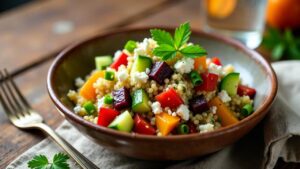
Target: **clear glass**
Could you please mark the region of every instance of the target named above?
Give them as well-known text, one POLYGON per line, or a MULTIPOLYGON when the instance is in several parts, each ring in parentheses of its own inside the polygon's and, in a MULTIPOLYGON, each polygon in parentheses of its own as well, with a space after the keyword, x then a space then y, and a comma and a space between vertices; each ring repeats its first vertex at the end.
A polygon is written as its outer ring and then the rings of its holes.
POLYGON ((250 48, 254 49, 254 48, 258 47, 262 40, 262 36, 264 28, 264 22, 265 12, 267 0, 202 0, 201 9, 202 14, 201 15, 203 26, 204 31, 217 33, 237 39, 250 48))

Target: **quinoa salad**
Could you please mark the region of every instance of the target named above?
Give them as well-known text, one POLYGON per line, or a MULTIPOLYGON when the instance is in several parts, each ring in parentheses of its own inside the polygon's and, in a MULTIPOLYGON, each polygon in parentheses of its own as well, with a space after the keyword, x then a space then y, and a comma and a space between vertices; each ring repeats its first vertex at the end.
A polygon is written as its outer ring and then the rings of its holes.
POLYGON ((131 132, 141 134, 164 136, 194 133, 203 133, 212 131, 221 127, 235 124, 244 118, 253 113, 253 101, 256 91, 255 89, 241 83, 242 79, 242 75, 236 71, 232 64, 223 65, 221 60, 217 57, 208 57, 209 55, 205 49, 199 45, 188 42, 191 33, 189 23, 183 23, 175 30, 174 37, 168 32, 158 29, 150 29, 151 38, 146 38, 140 42, 130 40, 125 44, 124 49, 115 52, 114 57, 110 56, 95 56, 95 68, 90 74, 85 77, 79 77, 75 79, 76 90, 70 89, 67 95, 70 100, 75 104, 74 109, 74 113, 91 122, 109 128, 124 132, 131 132))

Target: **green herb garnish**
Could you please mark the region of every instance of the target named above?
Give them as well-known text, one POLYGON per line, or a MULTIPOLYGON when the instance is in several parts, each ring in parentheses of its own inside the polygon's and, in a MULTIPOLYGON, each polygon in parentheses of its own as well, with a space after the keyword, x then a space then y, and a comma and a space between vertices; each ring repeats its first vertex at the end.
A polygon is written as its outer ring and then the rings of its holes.
POLYGON ((283 56, 287 59, 300 59, 300 38, 295 36, 290 29, 287 29, 282 32, 277 29, 273 28, 269 28, 266 33, 263 39, 262 44, 266 49, 270 50, 272 59, 274 60, 278 60, 283 58, 283 56))
POLYGON ((191 33, 190 29, 190 25, 187 21, 186 23, 180 25, 175 31, 174 38, 172 37, 170 33, 163 30, 157 29, 152 29, 150 30, 152 38, 160 45, 153 50, 153 54, 162 58, 162 60, 166 60, 174 58, 178 53, 186 57, 194 58, 202 56, 207 55, 207 53, 205 49, 198 45, 187 45, 187 43, 190 37, 191 33))
POLYGON ((63 153, 57 153, 59 154, 55 154, 52 160, 52 162, 49 162, 49 161, 45 155, 38 155, 34 156, 32 160, 31 160, 27 163, 29 168, 32 169, 66 169, 70 169, 69 165, 67 162, 68 158, 69 159, 68 155, 67 155, 63 153))

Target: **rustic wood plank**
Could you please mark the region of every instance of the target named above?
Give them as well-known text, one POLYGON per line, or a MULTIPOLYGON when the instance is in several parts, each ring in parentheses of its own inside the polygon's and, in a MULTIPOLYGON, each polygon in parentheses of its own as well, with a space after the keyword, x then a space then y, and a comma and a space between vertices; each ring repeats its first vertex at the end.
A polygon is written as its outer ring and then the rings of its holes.
POLYGON ((50 56, 72 42, 80 39, 87 38, 101 31, 106 31, 110 28, 120 23, 129 22, 131 18, 139 14, 152 9, 166 2, 168 0, 142 0, 138 1, 134 0, 126 0, 126 2, 120 0, 116 1, 104 0, 91 0, 87 1, 77 0, 55 0, 53 1, 37 1, 8 12, 0 16, 0 32, 1 36, 0 41, 0 67, 6 67, 10 70, 18 70, 27 65, 44 61, 44 57, 50 56))

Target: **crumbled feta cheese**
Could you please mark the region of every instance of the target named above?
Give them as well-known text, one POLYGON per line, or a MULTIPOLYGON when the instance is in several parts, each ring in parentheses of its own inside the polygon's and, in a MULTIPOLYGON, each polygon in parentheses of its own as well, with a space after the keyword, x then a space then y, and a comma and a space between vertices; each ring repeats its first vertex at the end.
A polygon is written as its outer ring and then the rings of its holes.
POLYGON ((82 107, 80 105, 76 105, 73 110, 74 110, 74 111, 77 115, 81 110, 82 107))
POLYGON ((173 112, 169 109, 167 110, 169 115, 172 115, 173 112))
POLYGON ((140 82, 145 83, 146 83, 149 78, 149 76, 144 72, 134 72, 132 77, 132 81, 136 83, 140 82))
POLYGON ((231 98, 225 90, 222 90, 222 91, 218 93, 218 97, 222 100, 222 102, 226 103, 231 101, 231 98))
POLYGON ((178 115, 174 112, 173 111, 172 116, 176 117, 174 116, 176 116, 178 115))
POLYGON ((222 73, 222 66, 217 65, 213 63, 210 63, 208 67, 208 72, 211 73, 218 75, 221 75, 222 73))
POLYGON ((215 130, 214 129, 214 125, 210 123, 206 124, 199 125, 199 126, 200 133, 204 133, 207 132, 215 130))
POLYGON ((158 114, 162 112, 162 108, 160 103, 156 101, 157 102, 152 103, 151 105, 152 111, 154 114, 158 114))
POLYGON ((176 111, 177 115, 179 116, 183 119, 187 121, 188 119, 189 121, 189 112, 190 112, 187 106, 183 104, 181 104, 176 111))
POLYGON ((145 38, 143 41, 143 42, 137 44, 137 48, 135 48, 134 52, 134 56, 142 55, 146 55, 156 47, 157 47, 157 42, 155 41, 151 38, 145 38))
POLYGON ((189 73, 193 70, 194 66, 194 59, 190 58, 184 58, 182 59, 177 61, 174 66, 177 72, 182 73, 180 74, 189 73))
POLYGON ((122 51, 121 50, 117 50, 114 54, 113 60, 115 61, 122 53, 122 51))
POLYGON ((119 71, 117 73, 117 77, 120 82, 122 82, 126 80, 129 76, 128 72, 125 68, 123 69, 119 69, 119 71))
POLYGON ((212 114, 216 114, 217 108, 216 106, 212 106, 211 108, 210 106, 210 112, 211 110, 212 114))

